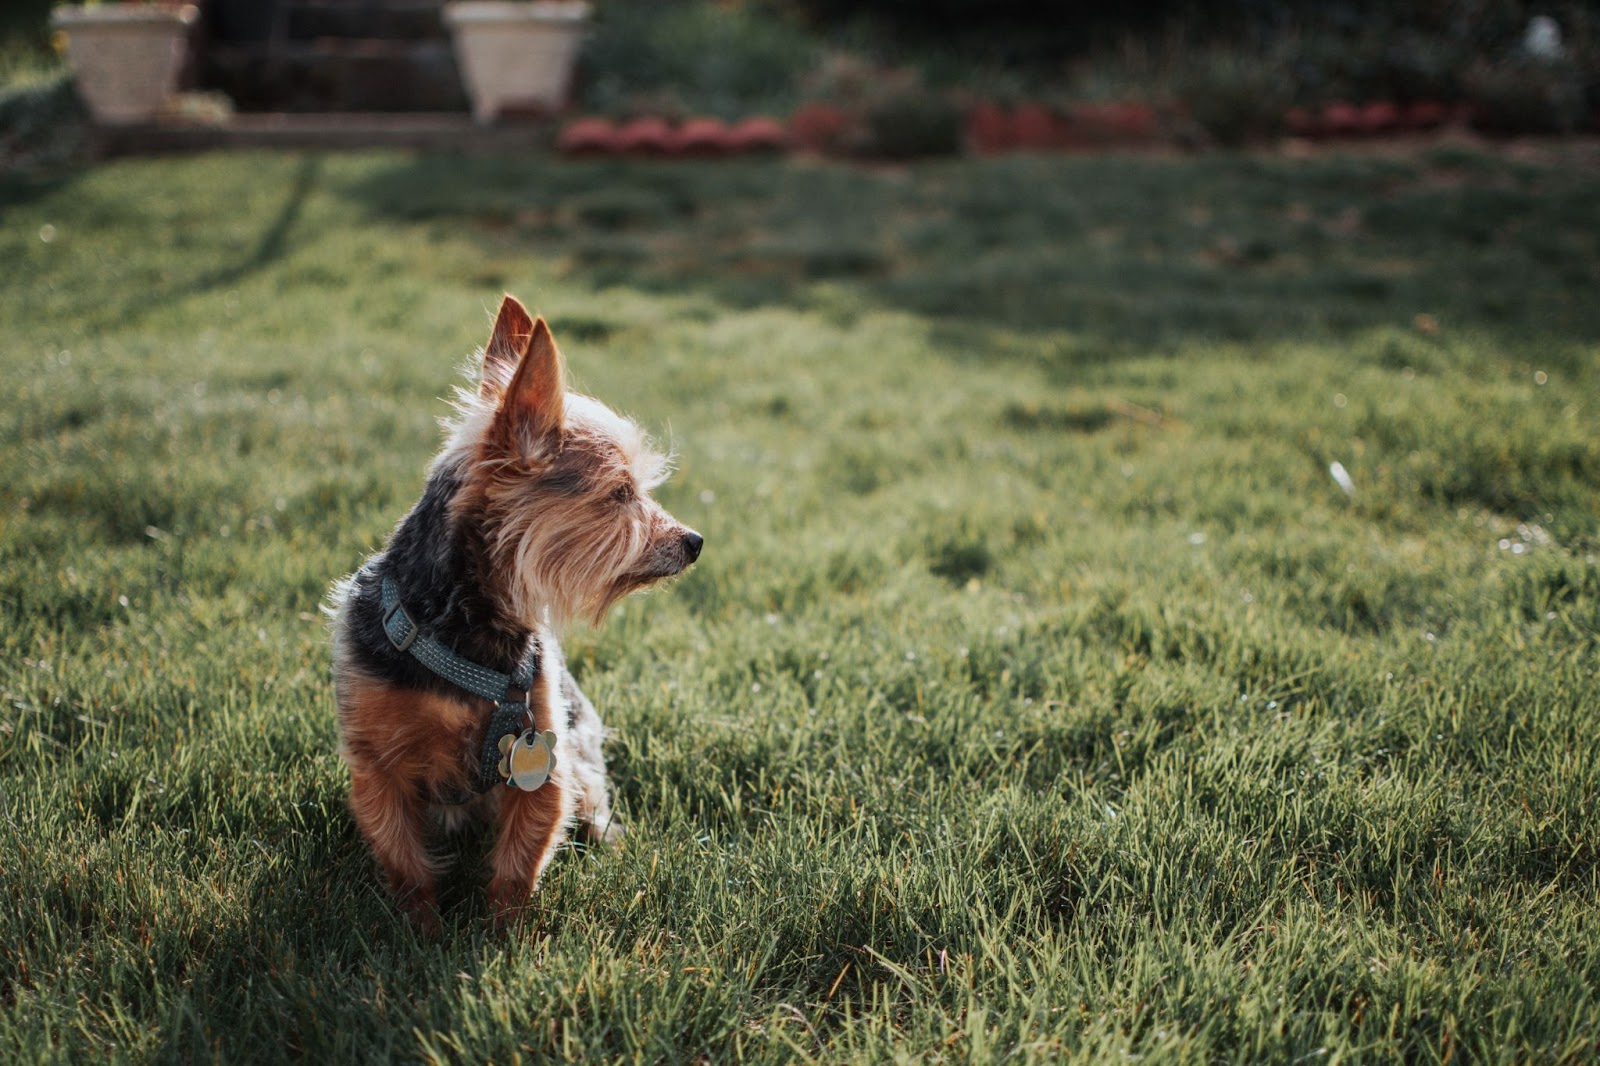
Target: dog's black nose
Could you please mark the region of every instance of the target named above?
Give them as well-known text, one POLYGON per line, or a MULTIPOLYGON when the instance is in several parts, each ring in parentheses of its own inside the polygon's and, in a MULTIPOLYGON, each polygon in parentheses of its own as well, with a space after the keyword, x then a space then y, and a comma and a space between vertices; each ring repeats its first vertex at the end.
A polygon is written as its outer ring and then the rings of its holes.
POLYGON ((703 544, 703 537, 695 531, 689 531, 684 534, 683 542, 689 564, 695 562, 699 557, 703 544))

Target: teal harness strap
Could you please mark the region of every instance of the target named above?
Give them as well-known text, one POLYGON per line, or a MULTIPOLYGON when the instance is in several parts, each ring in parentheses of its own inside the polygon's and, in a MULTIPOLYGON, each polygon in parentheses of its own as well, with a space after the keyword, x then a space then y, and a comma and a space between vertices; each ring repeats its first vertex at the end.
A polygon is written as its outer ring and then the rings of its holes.
MULTIPOLYGON (((439 677, 479 697, 498 702, 506 700, 515 680, 510 676, 466 660, 434 639, 420 635, 420 627, 409 617, 399 599, 399 591, 392 579, 385 574, 382 580, 383 627, 389 639, 397 650, 408 652, 424 666, 439 677)), ((531 676, 515 687, 522 691, 524 703, 531 676)))
POLYGON ((419 625, 408 615, 401 603, 397 586, 387 574, 381 577, 382 626, 395 649, 409 654, 433 674, 463 690, 495 703, 479 758, 474 790, 481 794, 496 784, 513 784, 499 772, 503 738, 520 736, 535 727, 528 696, 538 671, 537 648, 533 649, 514 675, 508 675, 469 661, 435 639, 421 634, 419 625))

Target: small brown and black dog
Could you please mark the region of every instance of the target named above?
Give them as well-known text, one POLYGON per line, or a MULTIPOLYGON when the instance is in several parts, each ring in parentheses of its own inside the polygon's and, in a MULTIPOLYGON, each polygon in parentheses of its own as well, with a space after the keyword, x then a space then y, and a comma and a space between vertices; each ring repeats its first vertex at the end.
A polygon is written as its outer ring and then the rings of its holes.
POLYGON ((602 749, 604 726, 566 669, 554 634, 573 618, 597 623, 622 596, 685 570, 699 555, 703 540, 649 498, 669 467, 638 426, 591 398, 566 391, 563 362, 546 323, 507 295, 494 322, 476 390, 460 389, 446 445, 431 465, 423 494, 378 554, 333 589, 335 675, 343 755, 352 774, 351 810, 400 904, 424 929, 437 929, 437 862, 428 847, 431 823, 453 828, 474 814, 495 825, 488 896, 498 919, 515 916, 574 821, 598 841, 615 837, 602 749))

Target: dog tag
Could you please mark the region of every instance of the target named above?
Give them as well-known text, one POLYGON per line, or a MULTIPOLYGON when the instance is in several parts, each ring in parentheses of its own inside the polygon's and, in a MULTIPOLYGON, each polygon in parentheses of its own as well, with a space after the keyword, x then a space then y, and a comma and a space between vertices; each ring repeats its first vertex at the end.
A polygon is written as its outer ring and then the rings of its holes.
POLYGON ((548 781, 556 765, 554 746, 557 738, 553 731, 548 730, 541 732, 530 729, 515 737, 508 735, 502 738, 499 746, 502 753, 498 770, 509 788, 513 786, 525 791, 536 791, 548 781))

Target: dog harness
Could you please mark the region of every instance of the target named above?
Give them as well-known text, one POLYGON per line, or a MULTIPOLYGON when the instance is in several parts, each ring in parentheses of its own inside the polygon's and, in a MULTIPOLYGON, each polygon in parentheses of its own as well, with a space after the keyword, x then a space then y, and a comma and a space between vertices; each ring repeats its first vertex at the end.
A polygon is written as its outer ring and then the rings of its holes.
POLYGON ((537 730, 528 697, 539 671, 538 647, 536 643, 513 675, 508 675, 467 660, 433 638, 421 634, 419 625, 408 615, 401 602, 396 584, 387 574, 381 577, 382 626, 394 649, 406 653, 434 675, 467 692, 495 703, 480 753, 472 791, 482 794, 498 783, 532 792, 543 786, 555 768, 555 732, 537 730))

